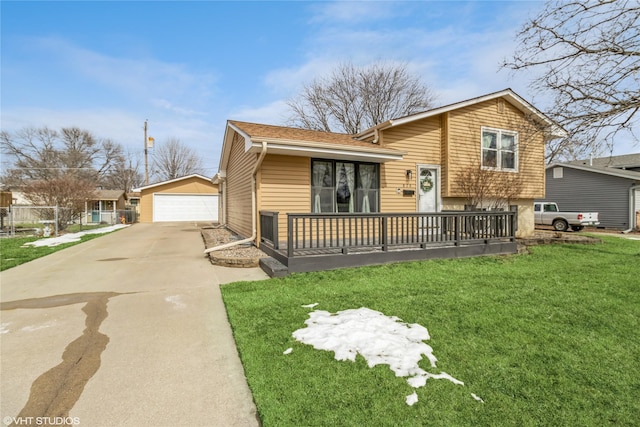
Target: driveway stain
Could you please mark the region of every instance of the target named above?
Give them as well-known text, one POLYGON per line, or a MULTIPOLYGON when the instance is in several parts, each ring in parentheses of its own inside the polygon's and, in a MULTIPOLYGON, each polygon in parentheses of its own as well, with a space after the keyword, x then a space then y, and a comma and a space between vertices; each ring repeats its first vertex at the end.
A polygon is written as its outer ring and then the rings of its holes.
POLYGON ((108 316, 107 305, 110 298, 124 294, 112 292, 97 292, 93 293, 79 293, 0 303, 0 310, 27 309, 38 309, 85 303, 82 310, 86 315, 85 328, 82 335, 70 343, 65 349, 62 355, 62 362, 37 378, 32 384, 28 401, 16 418, 37 417, 45 417, 44 419, 66 418, 73 407, 80 397, 87 383, 98 370, 101 362, 101 354, 106 348, 110 337, 99 332, 100 325, 108 316))

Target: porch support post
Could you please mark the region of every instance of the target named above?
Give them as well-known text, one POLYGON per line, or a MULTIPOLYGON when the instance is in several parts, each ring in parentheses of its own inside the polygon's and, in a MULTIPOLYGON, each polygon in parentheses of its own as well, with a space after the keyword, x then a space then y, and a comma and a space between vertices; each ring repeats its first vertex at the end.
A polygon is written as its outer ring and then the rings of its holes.
POLYGON ((512 205, 508 207, 510 208, 509 209, 512 213, 510 224, 510 233, 511 241, 515 241, 515 235, 518 229, 518 205, 512 205))
POLYGON ((274 247, 277 251, 279 248, 279 235, 278 222, 278 218, 279 212, 275 212, 274 211, 272 220, 273 232, 273 241, 274 247))
POLYGON ((293 226, 294 220, 293 222, 293 217, 289 214, 287 214, 287 257, 292 259, 294 251, 293 246, 293 232, 294 234, 293 226))
POLYGON ((387 221, 385 216, 381 216, 380 218, 382 222, 381 227, 381 238, 382 250, 386 252, 388 251, 388 238, 387 221))

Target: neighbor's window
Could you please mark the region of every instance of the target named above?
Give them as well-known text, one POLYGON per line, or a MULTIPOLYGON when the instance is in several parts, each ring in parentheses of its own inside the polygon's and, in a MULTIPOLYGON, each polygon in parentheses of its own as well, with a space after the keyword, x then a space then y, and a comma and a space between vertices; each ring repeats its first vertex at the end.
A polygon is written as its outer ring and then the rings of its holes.
POLYGON ((518 136, 517 132, 482 127, 482 167, 503 170, 516 171, 518 166, 517 152, 518 136))
POLYGON ((554 179, 558 179, 563 178, 563 168, 561 167, 557 167, 553 168, 553 177, 554 179))
POLYGON ((344 161, 322 160, 312 160, 312 179, 311 204, 313 213, 358 212, 378 212, 378 205, 379 182, 378 175, 378 165, 374 164, 344 161))

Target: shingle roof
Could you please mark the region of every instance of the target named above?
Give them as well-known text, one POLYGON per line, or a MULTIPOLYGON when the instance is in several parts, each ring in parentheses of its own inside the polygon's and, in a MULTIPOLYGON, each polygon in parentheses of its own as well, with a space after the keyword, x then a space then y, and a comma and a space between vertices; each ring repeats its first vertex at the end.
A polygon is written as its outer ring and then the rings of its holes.
POLYGON ((547 166, 546 169, 550 169, 556 167, 567 167, 580 170, 602 174, 606 175, 615 176, 636 181, 640 181, 640 172, 609 167, 599 166, 592 166, 568 162, 566 163, 554 163, 547 166))
POLYGON ((578 160, 567 162, 572 164, 581 165, 618 168, 622 169, 627 168, 640 168, 640 153, 636 154, 630 154, 624 155, 603 157, 599 158, 578 160))
POLYGON ((340 133, 335 133, 279 126, 236 121, 229 121, 229 123, 238 128, 248 135, 253 140, 263 138, 315 142, 338 144, 358 147, 377 148, 379 147, 368 142, 364 142, 353 139, 352 135, 340 133))
POLYGON ((97 190, 95 200, 117 200, 124 194, 124 190, 97 190))

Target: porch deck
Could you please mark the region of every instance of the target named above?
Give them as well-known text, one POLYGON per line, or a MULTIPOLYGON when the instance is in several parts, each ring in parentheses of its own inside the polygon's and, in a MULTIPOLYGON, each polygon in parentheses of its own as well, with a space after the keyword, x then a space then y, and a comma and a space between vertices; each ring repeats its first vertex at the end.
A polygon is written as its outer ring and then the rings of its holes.
POLYGON ((517 214, 513 211, 502 212, 466 211, 431 213, 389 213, 321 214, 296 213, 287 215, 287 241, 279 241, 278 212, 261 211, 261 249, 287 267, 289 272, 306 272, 348 267, 437 258, 453 258, 483 255, 516 253, 517 249, 515 234, 517 227, 517 214))

